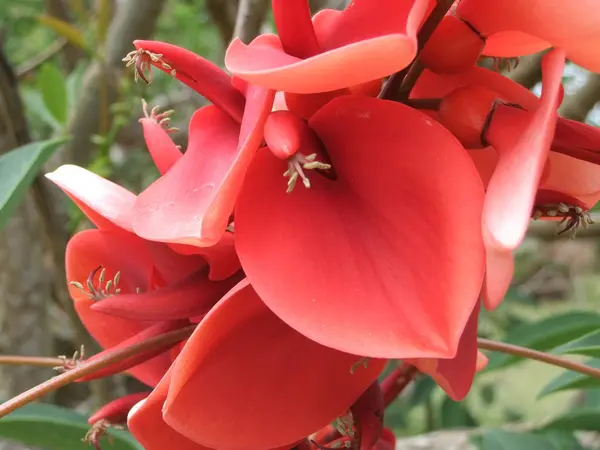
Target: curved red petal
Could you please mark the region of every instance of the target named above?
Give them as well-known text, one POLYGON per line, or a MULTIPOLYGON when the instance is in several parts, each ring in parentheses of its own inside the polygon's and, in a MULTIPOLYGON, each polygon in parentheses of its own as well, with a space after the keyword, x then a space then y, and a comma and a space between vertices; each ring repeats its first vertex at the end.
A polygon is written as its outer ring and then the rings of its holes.
POLYGON ((486 273, 482 289, 482 297, 485 308, 490 311, 496 309, 500 304, 504 298, 511 284, 514 272, 514 257, 511 251, 507 251, 499 250, 493 247, 486 248, 486 273))
POLYGON ((520 244, 525 234, 530 217, 537 189, 550 148, 555 129, 557 117, 557 110, 562 93, 561 81, 565 60, 565 53, 561 50, 553 50, 545 56, 542 63, 543 77, 543 90, 540 103, 528 122, 515 124, 513 112, 518 110, 508 107, 499 107, 494 114, 486 137, 489 143, 495 147, 500 156, 498 163, 489 184, 484 205, 484 234, 486 245, 493 246, 501 250, 512 250, 520 244))
POLYGON ((564 193, 576 198, 590 210, 600 199, 600 166, 573 158, 560 153, 556 153, 551 151, 548 157, 549 167, 549 176, 540 184, 539 189, 544 189, 564 193))
POLYGON ((158 68, 169 74, 174 69, 176 78, 203 96, 227 114, 238 123, 242 122, 245 101, 243 96, 231 83, 231 79, 226 73, 213 63, 188 50, 165 42, 145 40, 137 40, 133 42, 137 50, 142 49, 160 55, 161 59, 167 63, 169 68, 163 67, 161 63, 152 63, 158 68))
POLYGON ((152 158, 158 170, 161 175, 165 174, 182 156, 182 152, 177 147, 164 128, 156 120, 149 118, 143 118, 139 120, 142 125, 145 142, 152 158))
POLYGON ((320 50, 311 19, 310 4, 305 0, 272 0, 272 7, 274 19, 278 34, 284 49, 289 54, 299 58, 305 58, 316 55, 320 50))
POLYGON ((372 359, 367 368, 360 367, 353 375, 351 369, 358 357, 323 347, 291 329, 268 310, 247 282, 242 282, 209 313, 190 338, 174 366, 169 394, 163 410, 166 422, 187 437, 208 446, 225 450, 245 450, 264 449, 287 445, 305 437, 344 413, 362 392, 374 381, 386 362, 372 359), (235 423, 235 433, 231 432, 231 423, 235 423))
POLYGON ((101 420, 105 419, 114 424, 118 424, 125 423, 128 414, 131 409, 136 404, 150 395, 150 391, 144 392, 129 394, 112 401, 102 407, 89 417, 88 422, 90 425, 101 420))
POLYGON ((139 195, 135 204, 133 226, 136 233, 149 240, 207 247, 218 243, 224 233, 246 171, 262 139, 262 129, 273 102, 274 92, 249 85, 245 113, 241 128, 227 115, 214 106, 203 107, 195 113, 190 122, 190 139, 187 151, 171 170, 139 195))
MULTIPOLYGON (((239 39, 232 42, 227 50, 225 61, 228 70, 244 80, 273 89, 293 93, 307 94, 332 91, 380 79, 404 68, 414 59, 417 50, 416 31, 427 10, 428 0, 386 0, 375 4, 368 0, 355 1, 342 14, 334 15, 325 12, 320 15, 330 26, 325 35, 323 25, 319 24, 319 41, 325 51, 310 58, 302 59, 289 55, 275 45, 244 45, 239 39)), ((315 32, 318 23, 315 17, 315 32)))
POLYGON ((183 255, 201 255, 208 263, 210 267, 209 278, 214 281, 224 280, 237 272, 241 267, 241 265, 235 249, 235 242, 234 233, 226 232, 220 240, 214 245, 210 247, 199 247, 182 244, 168 244, 174 251, 183 255))
POLYGON ((83 168, 72 165, 64 165, 45 176, 63 190, 98 228, 107 230, 120 229, 131 231, 131 211, 136 199, 135 194, 122 187, 83 168))
POLYGON ((184 255, 175 251, 169 246, 160 242, 145 241, 146 246, 153 259, 155 271, 155 282, 152 287, 157 288, 179 282, 196 272, 206 267, 207 263, 201 255, 194 254, 188 255, 184 255))
POLYGON ((339 90, 310 94, 304 94, 284 93, 285 99, 286 109, 305 119, 308 119, 322 107, 334 98, 341 95, 350 94, 350 89, 341 89, 339 90))
POLYGON ((146 293, 136 294, 124 294, 107 298, 93 304, 91 309, 102 313, 127 319, 146 321, 159 321, 183 319, 206 314, 214 305, 222 297, 242 279, 243 275, 240 273, 226 280, 217 282, 208 280, 206 269, 188 277, 172 285, 146 293))
POLYGON ((168 393, 170 378, 170 370, 160 381, 149 397, 141 402, 130 412, 127 423, 129 430, 145 450, 164 450, 170 448, 181 450, 213 450, 200 445, 186 438, 182 435, 178 433, 166 424, 162 416, 162 409, 168 393))
POLYGON ((408 362, 415 365, 418 369, 431 376, 436 382, 453 400, 458 401, 462 400, 469 392, 476 372, 478 355, 477 338, 477 333, 479 310, 479 305, 477 305, 472 312, 468 322, 461 337, 456 356, 451 359, 438 359, 436 364, 431 364, 431 360, 409 360, 408 362))
POLYGON ((600 73, 600 57, 598 53, 598 48, 600 48, 600 30, 596 29, 592 35, 586 36, 579 39, 565 47, 566 48, 569 60, 585 69, 596 73, 600 73))
POLYGON ((518 31, 513 30, 498 32, 493 34, 486 39, 486 44, 483 53, 485 55, 499 57, 514 57, 536 53, 552 46, 549 42, 534 36, 518 31))
POLYGON ((447 130, 418 111, 396 103, 364 97, 345 96, 335 99, 311 118, 310 125, 323 141, 338 177, 335 182, 316 174, 309 175, 312 188, 298 187, 288 195, 283 174, 286 164, 264 151, 259 152, 248 174, 236 207, 236 239, 242 267, 263 300, 275 313, 291 326, 315 341, 340 350, 368 356, 392 358, 453 356, 461 333, 480 291, 484 268, 484 251, 481 235, 481 209, 484 187, 467 153, 447 130))

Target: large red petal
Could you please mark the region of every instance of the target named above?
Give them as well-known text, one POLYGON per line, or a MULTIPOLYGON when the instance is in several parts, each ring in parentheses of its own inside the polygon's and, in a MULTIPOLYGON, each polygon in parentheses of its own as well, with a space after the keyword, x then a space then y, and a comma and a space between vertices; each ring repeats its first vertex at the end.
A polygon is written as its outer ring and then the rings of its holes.
POLYGON ((174 69, 175 77, 203 96, 230 116, 236 123, 241 123, 244 109, 244 96, 232 86, 231 79, 226 73, 213 63, 188 50, 165 42, 144 40, 137 40, 133 42, 137 49, 142 49, 160 55, 162 61, 168 63, 169 68, 165 68, 160 61, 152 64, 169 74, 174 69))
POLYGON ((127 425, 129 430, 142 445, 145 450, 163 450, 167 449, 186 450, 213 450, 200 445, 188 439, 174 430, 165 423, 162 416, 162 409, 167 396, 170 380, 170 370, 160 381, 149 397, 136 405, 131 411, 128 417, 127 425))
POLYGON ((287 92, 307 94, 336 90, 382 78, 406 67, 414 58, 417 50, 416 31, 427 9, 428 0, 387 0, 374 4, 369 0, 354 1, 337 19, 328 21, 332 26, 329 34, 321 37, 324 52, 303 60, 286 53, 276 45, 245 45, 239 39, 232 42, 227 51, 225 60, 227 68, 235 75, 247 81, 273 89, 287 92))
MULTIPOLYGON (((84 287, 91 272, 101 266, 106 270, 105 280, 113 279, 117 272, 121 273, 119 287, 123 294, 134 292, 139 287, 143 292, 149 288, 152 272, 152 260, 141 239, 129 234, 92 230, 77 233, 69 242, 66 249, 66 280, 80 282, 84 287)), ((109 349, 144 330, 148 325, 142 322, 114 317, 97 312, 92 309, 94 302, 75 286, 69 284, 69 292, 74 301, 75 308, 81 320, 94 339, 104 348, 109 349)), ((167 356, 162 355, 131 370, 131 374, 150 386, 159 380, 155 377, 171 361, 167 356)), ((94 280, 98 284, 98 273, 94 280)))
POLYGON ((493 34, 486 39, 486 44, 483 53, 485 55, 499 57, 511 57, 532 54, 545 49, 551 47, 550 43, 537 37, 518 31, 501 31, 493 34))
POLYGON ((336 417, 345 412, 364 390, 374 381, 386 362, 372 359, 367 368, 361 367, 352 374, 351 369, 359 358, 324 347, 297 333, 270 312, 247 282, 242 282, 209 313, 190 338, 175 364, 168 397, 163 410, 166 422, 176 430, 199 443, 224 450, 258 450, 282 446, 299 440, 331 422, 336 417))
POLYGON ((586 36, 579 39, 571 44, 566 48, 569 60, 582 67, 593 72, 600 73, 600 56, 598 50, 600 47, 600 24, 592 35, 586 36))
POLYGON ((272 105, 274 92, 250 86, 247 95, 246 110, 241 128, 227 115, 214 106, 207 106, 197 111, 190 121, 190 140, 186 153, 168 172, 138 196, 134 209, 134 229, 137 234, 149 240, 192 245, 207 247, 218 243, 224 233, 246 171, 262 139, 262 128, 272 105))
POLYGON ((462 400, 469 392, 476 372, 478 355, 477 338, 477 334, 479 310, 479 305, 476 305, 468 321, 460 340, 457 355, 451 359, 438 359, 436 364, 432 364, 426 360, 422 365, 420 360, 411 360, 407 361, 432 377, 440 386, 453 400, 458 401, 462 400))
POLYGON ((236 231, 237 247, 244 270, 265 303, 288 324, 317 342, 344 351, 375 357, 453 357, 461 333, 479 294, 484 268, 484 250, 481 237, 481 213, 483 189, 479 176, 467 153, 447 130, 418 111, 396 103, 363 97, 346 96, 335 99, 311 118, 310 125, 323 141, 337 173, 337 182, 315 174, 310 174, 311 188, 298 187, 290 194, 286 194, 285 164, 265 151, 259 153, 249 172, 236 208, 236 231))
POLYGON ((543 90, 540 103, 528 122, 515 124, 513 112, 514 108, 500 106, 493 115, 487 135, 488 141, 498 151, 500 158, 488 187, 484 207, 484 234, 486 245, 493 246, 501 250, 512 250, 520 244, 527 228, 538 187, 550 148, 557 120, 557 110, 562 93, 561 84, 566 54, 561 50, 554 50, 545 56, 542 63, 543 75, 543 90))
POLYGON ((107 230, 120 229, 131 231, 131 213, 136 197, 132 192, 83 168, 72 165, 64 165, 45 176, 63 190, 98 228, 107 230))

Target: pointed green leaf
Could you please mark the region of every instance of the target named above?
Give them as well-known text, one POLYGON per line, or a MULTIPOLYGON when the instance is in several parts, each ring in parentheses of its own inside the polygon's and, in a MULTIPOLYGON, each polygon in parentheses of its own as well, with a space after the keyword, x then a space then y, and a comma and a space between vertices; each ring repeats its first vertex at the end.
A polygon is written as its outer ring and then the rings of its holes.
POLYGON ((440 411, 439 420, 440 418, 440 428, 469 428, 476 427, 478 424, 466 407, 465 403, 454 401, 448 397, 446 397, 443 402, 440 411))
POLYGON ((66 140, 65 138, 60 138, 49 140, 36 142, 20 147, 0 156, 0 229, 4 226, 25 195, 28 188, 43 165, 49 158, 66 140))
POLYGON ((570 410, 563 415, 553 420, 545 426, 548 429, 554 430, 577 431, 589 431, 600 432, 600 408, 585 408, 587 409, 570 410))
MULTIPOLYGON (((90 450, 90 445, 81 441, 90 428, 85 417, 71 410, 53 405, 45 404, 30 404, 0 419, 0 437, 30 446, 35 446, 45 450, 90 450)), ((130 433, 110 429, 109 433, 112 437, 113 445, 110 445, 108 437, 102 438, 102 448, 109 448, 113 450, 143 450, 130 433)))
POLYGON ((42 98, 47 109, 60 125, 66 125, 68 117, 68 96, 65 76, 55 63, 46 63, 41 67, 37 77, 37 84, 42 96, 42 98))
MULTIPOLYGON (((591 312, 577 311, 572 311, 567 313, 550 317, 534 323, 527 323, 519 326, 508 332, 502 341, 542 351, 547 351, 600 328, 600 315, 591 312)), ((495 370, 506 367, 523 359, 511 355, 499 353, 490 353, 487 371, 495 370)))
POLYGON ((567 354, 577 354, 600 358, 600 328, 579 338, 569 342, 554 349, 552 353, 567 354))
MULTIPOLYGON (((566 371, 549 382, 541 391, 537 397, 540 398, 549 394, 562 391, 575 389, 590 388, 595 388, 600 387, 600 380, 577 372, 566 371)), ((600 359, 592 359, 585 362, 584 364, 595 368, 600 369, 600 359)))

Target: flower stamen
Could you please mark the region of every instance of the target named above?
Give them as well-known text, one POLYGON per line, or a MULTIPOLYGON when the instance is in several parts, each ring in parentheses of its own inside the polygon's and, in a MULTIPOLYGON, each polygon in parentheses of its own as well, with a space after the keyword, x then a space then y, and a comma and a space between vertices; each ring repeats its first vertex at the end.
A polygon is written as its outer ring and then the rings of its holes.
POLYGON ((72 286, 73 286, 82 292, 89 298, 96 301, 101 300, 110 296, 118 295, 122 290, 118 287, 120 279, 120 272, 117 272, 113 278, 105 283, 104 282, 106 274, 106 269, 100 265, 91 272, 86 281, 86 287, 84 287, 82 283, 75 281, 68 282, 72 286), (97 285, 94 285, 94 279, 99 270, 100 272, 97 285))
POLYGON ((578 205, 574 205, 561 202, 557 204, 544 204, 535 206, 532 217, 535 221, 545 217, 548 218, 562 218, 559 225, 565 225, 558 233, 559 235, 569 233, 571 238, 574 238, 579 228, 587 228, 587 226, 593 224, 594 222, 589 212, 578 205))
POLYGON ((143 99, 141 99, 143 111, 145 118, 153 120, 158 124, 168 133, 180 131, 178 128, 170 126, 170 122, 171 116, 174 112, 174 110, 168 110, 163 112, 159 112, 161 107, 155 105, 149 112, 148 103, 143 99))
POLYGON ((85 350, 84 345, 81 345, 80 350, 74 352, 73 357, 69 358, 65 355, 59 355, 58 358, 64 363, 60 366, 53 367, 53 370, 63 373, 71 370, 79 366, 85 359, 85 350))
POLYGON ((363 357, 360 359, 351 366, 350 371, 351 374, 353 374, 360 368, 361 364, 365 369, 368 368, 368 364, 371 358, 367 357, 363 357))
POLYGON ((288 170, 282 175, 285 177, 289 177, 288 184, 287 193, 291 193, 295 187, 298 177, 302 180, 303 185, 307 188, 312 187, 309 179, 304 172, 304 170, 327 170, 332 168, 331 164, 323 163, 319 161, 316 161, 317 154, 315 153, 305 156, 299 153, 297 153, 288 159, 288 170))
POLYGON ((101 419, 93 424, 89 431, 87 432, 82 441, 90 445, 93 445, 96 450, 101 450, 100 440, 103 436, 107 435, 108 439, 110 445, 113 445, 113 441, 112 436, 107 434, 108 429, 111 428, 122 430, 125 428, 119 425, 113 424, 106 419, 101 419))
POLYGON ((126 67, 133 65, 135 66, 134 80, 137 82, 140 78, 147 84, 151 84, 152 80, 152 64, 159 64, 164 70, 168 71, 171 76, 175 77, 176 71, 174 68, 164 61, 162 54, 157 54, 141 48, 139 48, 127 54, 122 60, 122 61, 126 63, 126 67))

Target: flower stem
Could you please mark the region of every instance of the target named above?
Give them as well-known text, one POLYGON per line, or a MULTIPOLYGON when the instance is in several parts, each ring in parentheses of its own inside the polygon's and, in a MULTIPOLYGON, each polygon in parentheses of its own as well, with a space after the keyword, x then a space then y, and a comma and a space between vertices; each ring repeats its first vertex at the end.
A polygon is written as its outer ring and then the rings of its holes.
POLYGON ((93 373, 105 367, 133 356, 139 353, 145 352, 170 343, 175 343, 187 338, 193 331, 197 325, 191 325, 186 327, 157 336, 136 344, 113 351, 108 351, 102 356, 87 362, 83 362, 73 369, 52 378, 7 401, 0 405, 0 418, 33 401, 85 376, 93 373))
POLYGON ((0 365, 22 365, 44 367, 56 367, 62 365, 64 361, 60 358, 46 357, 32 357, 9 355, 0 355, 0 365))
POLYGON ((391 76, 380 95, 380 98, 393 100, 403 102, 408 99, 411 90, 424 68, 418 59, 418 55, 453 4, 455 0, 438 0, 437 4, 430 14, 418 33, 418 52, 415 61, 409 66, 391 76))
POLYGON ((562 357, 511 344, 504 343, 481 338, 478 338, 478 347, 481 349, 504 353, 529 359, 560 367, 590 376, 595 378, 600 379, 600 369, 593 368, 567 359, 562 357))

